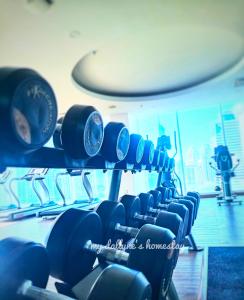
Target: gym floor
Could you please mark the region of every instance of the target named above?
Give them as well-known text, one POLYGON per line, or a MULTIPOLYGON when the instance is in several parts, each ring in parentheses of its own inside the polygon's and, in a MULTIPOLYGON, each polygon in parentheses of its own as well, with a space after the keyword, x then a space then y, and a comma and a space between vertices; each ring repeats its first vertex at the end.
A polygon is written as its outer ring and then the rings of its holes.
MULTIPOLYGON (((198 217, 193 229, 193 234, 196 241, 199 246, 244 246, 244 205, 224 205, 220 207, 217 204, 215 199, 211 198, 212 199, 202 199, 198 217)), ((206 267, 204 264, 204 252, 194 252, 188 253, 188 250, 183 249, 178 262, 174 275, 174 282, 179 295, 180 299, 185 300, 195 300, 204 298, 205 277, 206 267)), ((15 223, 0 223, 0 239, 10 236, 15 236, 27 238, 38 242, 45 243, 46 238, 53 222, 52 220, 28 219, 29 220, 19 221, 15 223)), ((244 200, 244 196, 238 198, 244 200)))

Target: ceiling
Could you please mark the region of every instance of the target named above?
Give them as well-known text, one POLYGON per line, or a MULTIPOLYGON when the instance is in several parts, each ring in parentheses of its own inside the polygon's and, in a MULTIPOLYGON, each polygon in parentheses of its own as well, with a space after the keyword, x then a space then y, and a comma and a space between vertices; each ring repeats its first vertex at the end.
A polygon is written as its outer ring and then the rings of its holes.
POLYGON ((62 114, 74 103, 94 105, 104 113, 121 113, 134 110, 165 109, 180 109, 216 102, 244 99, 244 86, 234 87, 235 80, 244 76, 244 0, 170 0, 126 0, 122 1, 110 0, 52 0, 0 0, 0 66, 26 66, 37 70, 53 85, 59 104, 59 110, 62 114), (95 55, 95 59, 89 60, 87 64, 92 72, 86 72, 86 83, 98 84, 99 89, 92 92, 78 86, 71 77, 72 70, 78 62, 91 57, 95 55), (159 90, 153 97, 141 97, 132 102, 131 92, 159 90), (109 98, 98 93, 106 91, 128 92, 125 100, 112 92, 109 98))

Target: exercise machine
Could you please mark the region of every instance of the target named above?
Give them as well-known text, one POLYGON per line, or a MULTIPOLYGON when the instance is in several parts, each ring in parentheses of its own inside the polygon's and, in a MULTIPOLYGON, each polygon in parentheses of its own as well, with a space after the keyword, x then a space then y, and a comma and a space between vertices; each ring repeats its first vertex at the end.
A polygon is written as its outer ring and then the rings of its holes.
POLYGON ((233 162, 232 157, 234 154, 230 152, 227 146, 220 145, 214 148, 214 156, 211 157, 214 161, 215 165, 211 162, 209 164, 211 168, 215 170, 217 179, 221 179, 221 187, 217 186, 215 187, 216 191, 220 191, 219 195, 216 196, 218 203, 218 205, 221 206, 221 204, 226 204, 237 203, 242 204, 242 201, 237 199, 236 195, 232 192, 231 183, 231 179, 236 176, 235 175, 235 171, 237 167, 238 167, 240 163, 240 159, 237 159, 237 163, 233 166, 233 162))

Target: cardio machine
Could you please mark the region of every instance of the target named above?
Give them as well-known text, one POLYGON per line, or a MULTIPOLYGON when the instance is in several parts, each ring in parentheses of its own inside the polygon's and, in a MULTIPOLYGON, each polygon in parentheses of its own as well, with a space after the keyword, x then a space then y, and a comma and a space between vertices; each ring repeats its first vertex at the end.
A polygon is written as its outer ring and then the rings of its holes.
MULTIPOLYGON (((0 175, 0 186, 4 191, 8 198, 11 199, 11 195, 7 185, 8 183, 9 177, 10 179, 11 171, 8 169, 7 169, 2 173, 0 175)), ((11 202, 8 206, 4 205, 5 206, 0 205, 0 212, 3 211, 7 210, 16 209, 17 207, 17 205, 16 205, 12 203, 11 202)))
POLYGON ((48 209, 50 210, 40 211, 38 214, 39 217, 43 217, 56 216, 60 214, 68 209, 73 208, 80 208, 85 207, 89 209, 90 208, 94 205, 98 203, 98 199, 93 197, 93 193, 91 185, 87 175, 90 174, 80 169, 68 169, 68 170, 61 172, 57 173, 56 176, 55 184, 58 191, 61 197, 62 201, 62 205, 58 207, 48 209), (69 204, 67 203, 65 194, 64 193, 61 186, 60 179, 63 176, 69 176, 74 177, 81 176, 81 180, 84 187, 88 196, 88 199, 82 200, 75 200, 73 203, 69 204))
POLYGON ((240 159, 237 159, 237 163, 233 166, 232 156, 235 154, 229 152, 229 150, 227 146, 220 145, 214 148, 214 156, 211 157, 214 161, 215 165, 211 162, 209 164, 211 168, 215 170, 217 178, 221 180, 221 187, 217 186, 216 186, 215 190, 220 192, 218 196, 217 194, 218 205, 221 206, 221 204, 226 204, 237 203, 242 204, 242 201, 236 199, 236 195, 232 193, 231 182, 231 178, 235 177, 235 171, 237 167, 238 167, 240 163, 240 159))
POLYGON ((44 182, 45 176, 49 169, 40 168, 35 169, 30 169, 27 174, 21 177, 16 177, 12 178, 9 182, 9 191, 13 199, 15 199, 17 206, 17 208, 13 210, 7 210, 0 213, 0 219, 7 221, 13 221, 30 217, 34 217, 39 212, 43 210, 47 209, 51 207, 57 207, 55 202, 50 201, 50 197, 49 192, 44 182), (26 181, 31 183, 32 188, 40 203, 36 204, 32 204, 27 207, 23 207, 21 203, 22 201, 16 193, 14 187, 15 182, 21 182, 26 181), (46 201, 43 198, 43 194, 45 195, 46 201), (36 186, 39 185, 39 188, 36 186), (40 190, 41 187, 42 193, 40 190))

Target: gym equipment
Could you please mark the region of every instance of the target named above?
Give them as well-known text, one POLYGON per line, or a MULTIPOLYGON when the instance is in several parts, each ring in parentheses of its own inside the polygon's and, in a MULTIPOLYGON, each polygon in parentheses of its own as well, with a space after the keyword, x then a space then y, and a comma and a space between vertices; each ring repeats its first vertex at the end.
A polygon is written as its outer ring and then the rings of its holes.
POLYGON ((117 162, 123 160, 127 154, 129 149, 130 141, 130 137, 128 129, 127 129, 123 123, 111 122, 109 122, 106 126, 104 130, 104 139, 101 150, 101 154, 104 158, 106 160, 110 162, 117 162))
POLYGON ((135 169, 143 170, 147 168, 147 166, 148 166, 152 165, 154 158, 154 146, 153 142, 149 140, 145 140, 144 151, 142 158, 140 162, 140 163, 135 164, 135 169))
POLYGON ((47 249, 51 266, 51 275, 60 280, 73 286, 92 271, 94 263, 97 256, 102 260, 124 264, 128 267, 142 272, 150 283, 152 287, 152 299, 158 299, 160 294, 163 299, 166 296, 173 272, 172 265, 174 252, 173 248, 175 237, 169 230, 153 225, 146 225, 142 226, 135 239, 129 253, 115 248, 102 245, 102 225, 101 220, 96 212, 87 211, 79 209, 69 209, 60 216, 55 223, 52 229, 47 242, 47 249), (149 248, 148 243, 150 239, 150 245, 161 245, 156 249, 149 248), (168 247, 161 247, 166 244, 168 247))
MULTIPOLYGON (((128 238, 136 238, 140 230, 139 228, 132 227, 126 226, 126 213, 125 208, 123 204, 119 202, 104 201, 99 204, 96 210, 101 219, 103 227, 102 242, 104 245, 108 245, 109 243, 117 245, 120 241, 123 244, 124 241, 128 242, 128 238)), ((155 218, 150 218, 148 223, 156 225, 163 228, 168 229, 175 235, 175 244, 174 265, 176 266, 177 261, 178 257, 178 253, 176 250, 180 248, 180 243, 182 239, 181 235, 183 230, 182 225, 182 220, 177 214, 163 211, 158 213, 158 216, 155 218)), ((135 213, 135 219, 138 215, 141 221, 141 215, 135 213)))
POLYGON ((55 181, 56 187, 62 199, 63 203, 63 205, 57 208, 52 208, 49 210, 42 211, 38 213, 38 217, 43 217, 56 216, 62 213, 66 210, 72 208, 80 208, 85 207, 88 209, 95 207, 99 201, 99 199, 93 197, 93 193, 91 185, 89 180, 87 176, 89 173, 84 170, 76 169, 72 170, 68 170, 65 172, 60 172, 56 174, 56 179, 55 181), (76 177, 78 176, 81 177, 81 182, 83 186, 84 186, 88 196, 88 200, 76 200, 72 203, 71 204, 67 204, 66 198, 63 191, 59 181, 60 176, 67 176, 76 177))
POLYGON ((118 300, 129 299, 137 299, 135 300, 151 299, 151 289, 149 283, 140 272, 134 271, 122 266, 116 265, 105 265, 97 267, 92 274, 89 274, 86 278, 71 289, 72 298, 65 295, 50 291, 45 289, 49 275, 49 267, 48 256, 45 248, 41 245, 27 240, 12 238, 8 238, 0 242, 0 274, 1 278, 0 287, 0 298, 3 300, 45 299, 46 300, 69 300, 73 299, 86 300, 110 300, 114 299, 114 294, 118 300), (111 286, 111 281, 114 284, 111 286))
MULTIPOLYGON (((2 173, 0 175, 0 187, 2 187, 6 195, 11 199, 11 195, 7 186, 8 180, 11 174, 11 171, 8 169, 7 169, 2 173)), ((3 211, 8 210, 15 209, 18 207, 14 204, 12 203, 7 206, 0 206, 0 212, 3 211)))
POLYGON ((56 127, 53 135, 53 144, 55 148, 59 149, 63 149, 62 141, 61 139, 61 135, 62 125, 64 117, 60 117, 57 121, 56 127))
POLYGON ((139 228, 145 224, 153 224, 161 227, 166 228, 173 232, 176 238, 176 244, 178 248, 182 242, 184 238, 184 234, 185 230, 183 220, 180 215, 181 211, 177 206, 171 204, 170 211, 157 210, 155 217, 149 214, 147 214, 150 206, 147 202, 153 201, 151 194, 145 194, 143 193, 138 196, 129 195, 125 195, 120 198, 120 202, 124 205, 125 211, 125 223, 127 226, 139 228))
POLYGON ((177 203, 185 205, 186 207, 189 211, 189 215, 188 228, 187 226, 185 245, 190 247, 188 249, 191 251, 201 251, 204 249, 201 247, 197 246, 191 231, 192 231, 192 225, 193 227, 196 211, 196 200, 194 197, 190 196, 185 197, 176 199, 167 199, 167 192, 168 189, 164 187, 159 187, 155 189, 159 191, 164 195, 166 195, 164 198, 162 196, 162 204, 158 204, 158 209, 163 208, 171 203, 177 203), (194 198, 194 202, 193 199, 194 198))
POLYGON ((18 291, 21 286, 25 280, 30 280, 34 286, 41 288, 45 288, 48 280, 49 274, 49 268, 48 257, 45 249, 42 245, 26 240, 14 238, 6 238, 0 242, 0 275, 1 279, 0 284, 0 299, 5 300, 12 300, 23 299, 18 295, 18 291))
POLYGON ((94 107, 90 106, 77 105, 73 105, 66 113, 63 119, 59 120, 62 124, 61 129, 61 145, 65 151, 66 154, 75 159, 86 159, 90 157, 97 155, 101 148, 103 140, 104 131, 103 126, 103 122, 102 118, 100 114, 94 107))
POLYGON ((242 200, 236 200, 236 195, 232 193, 231 184, 231 180, 235 175, 235 169, 239 166, 240 162, 240 159, 237 159, 237 162, 235 166, 233 166, 232 156, 235 154, 230 153, 228 148, 227 146, 219 145, 214 150, 214 156, 212 156, 215 162, 215 167, 211 162, 209 163, 211 168, 215 170, 217 178, 220 178, 222 187, 216 187, 216 190, 221 191, 222 191, 217 197, 219 207, 221 204, 228 203, 226 204, 237 203, 242 204, 242 200))
MULTIPOLYGON (((158 190, 151 190, 147 193, 144 195, 150 194, 153 196, 153 202, 148 200, 148 206, 147 204, 148 214, 154 215, 159 213, 160 211, 165 210, 176 213, 182 218, 183 222, 184 229, 182 237, 184 238, 191 232, 192 224, 192 218, 188 208, 182 203, 172 202, 171 202, 167 204, 162 204, 162 196, 160 191, 158 190), (154 204, 151 206, 152 202, 154 204)), ((193 206, 191 205, 187 207, 191 208, 193 206)))
POLYGON ((54 131, 57 119, 57 105, 54 93, 48 82, 39 75, 36 71, 29 69, 5 67, 7 68, 0 68, 0 124, 1 148, 12 153, 27 153, 41 148, 50 138, 54 131))
POLYGON ((144 152, 145 142, 141 135, 135 134, 131 134, 130 137, 130 142, 127 154, 123 160, 119 162, 118 162, 116 166, 119 168, 123 168, 127 169, 129 164, 131 169, 133 168, 135 164, 139 164, 141 162, 144 152))
POLYGON ((154 191, 150 191, 147 193, 140 193, 138 196, 140 200, 142 214, 151 216, 149 215, 157 216, 163 211, 167 211, 167 213, 174 213, 178 215, 182 220, 182 224, 181 243, 187 234, 187 232, 191 218, 189 218, 189 214, 190 214, 188 209, 185 205, 181 203, 177 203, 173 202, 166 205, 159 202, 161 198, 160 192, 156 190, 152 190, 154 191))
POLYGON ((55 202, 51 201, 50 198, 49 192, 44 182, 45 176, 49 169, 38 168, 40 169, 30 169, 28 173, 22 177, 18 177, 12 178, 9 182, 9 190, 12 196, 15 200, 17 204, 17 209, 9 211, 1 212, 0 214, 0 218, 6 220, 13 221, 29 217, 34 217, 38 213, 43 210, 48 209, 52 207, 54 208, 59 206, 55 202), (34 192, 38 198, 40 203, 35 205, 33 204, 28 207, 22 208, 21 201, 16 193, 15 193, 13 185, 17 181, 19 182, 26 181, 31 183, 32 188, 34 192), (39 191, 37 187, 37 182, 46 196, 47 201, 43 200, 43 196, 39 191))

